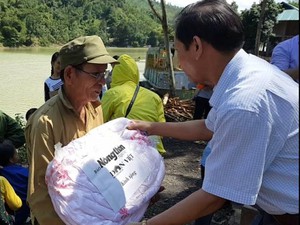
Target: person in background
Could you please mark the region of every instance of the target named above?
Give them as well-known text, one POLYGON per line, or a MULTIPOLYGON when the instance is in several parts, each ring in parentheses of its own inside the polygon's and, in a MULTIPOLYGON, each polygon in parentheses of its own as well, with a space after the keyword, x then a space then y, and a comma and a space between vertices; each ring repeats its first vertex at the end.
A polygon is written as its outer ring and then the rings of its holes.
MULTIPOLYGON (((119 59, 119 55, 114 55, 113 58, 117 60, 119 59)), ((112 68, 113 68, 115 64, 112 64, 112 68)))
POLYGON ((30 216, 30 210, 26 202, 27 196, 28 176, 29 172, 27 168, 17 164, 19 160, 18 154, 16 150, 13 145, 7 144, 0 144, 0 175, 6 178, 9 182, 15 191, 17 195, 21 198, 22 202, 22 207, 15 212, 15 225, 23 225, 27 221, 30 216))
POLYGON ((195 109, 193 117, 194 121, 196 119, 206 119, 211 107, 209 104, 209 100, 213 92, 212 88, 207 85, 203 85, 199 84, 196 86, 197 90, 196 94, 193 100, 195 101, 195 109))
MULTIPOLYGON (((112 79, 112 74, 115 64, 111 64, 111 70, 110 70, 108 75, 106 79, 107 90, 110 89, 111 86, 110 86, 112 79)), ((116 60, 118 60, 119 56, 120 55, 115 55, 112 57, 116 60)))
MULTIPOLYGON (((206 119, 211 108, 210 103, 209 105, 209 100, 213 93, 213 88, 207 85, 198 84, 196 87, 197 91, 196 95, 194 99, 195 103, 195 108, 194 115, 193 119, 206 119)), ((229 221, 234 212, 231 202, 227 201, 223 206, 223 207, 214 213, 206 216, 195 220, 194 225, 208 225, 212 223, 226 225, 229 221)), ((205 141, 201 141, 202 144, 206 144, 206 147, 204 148, 200 162, 200 168, 202 182, 204 180, 205 168, 205 162, 207 158, 211 151, 210 144, 205 141)))
POLYGON ((106 82, 102 87, 101 92, 99 97, 100 99, 101 100, 103 96, 108 89, 106 82))
MULTIPOLYGON (((139 72, 138 67, 134 59, 130 55, 122 54, 117 61, 120 63, 115 65, 112 74, 112 78, 111 87, 102 98, 102 102, 104 122, 105 122, 121 117, 125 117, 127 109, 132 99, 136 89, 139 84, 139 72)), ((161 98, 155 93, 143 87, 139 87, 136 98, 128 115, 127 118, 132 119, 136 119, 148 121, 159 122, 165 122, 164 110, 161 98)), ((157 141, 157 149, 162 155, 166 152, 163 146, 160 136, 157 141)))
POLYGON ((45 101, 49 100, 52 97, 58 93, 58 91, 62 84, 62 81, 60 77, 60 59, 59 52, 56 52, 52 55, 51 60, 51 76, 45 80, 44 85, 44 97, 45 101))
POLYGON ((33 113, 38 109, 36 108, 31 108, 26 112, 25 117, 26 121, 28 121, 28 120, 33 113))
POLYGON ((181 122, 167 122, 163 123, 140 121, 134 121, 126 127, 131 130, 136 129, 146 132, 150 135, 157 135, 192 141, 199 140, 209 140, 211 152, 205 161, 205 175, 202 187, 169 209, 143 222, 131 224, 164 225, 181 225, 210 214, 221 208, 227 200, 241 204, 252 205, 257 208, 260 214, 256 224, 267 225, 294 225, 299 224, 299 85, 286 74, 261 58, 246 53, 242 48, 244 41, 244 28, 240 18, 225 0, 203 0, 186 6, 177 16, 175 24, 175 46, 182 69, 193 82, 213 85, 213 93, 209 101, 212 107, 206 119, 181 122))
MULTIPOLYGON (((110 87, 112 72, 113 69, 115 64, 113 62, 111 65, 111 70, 109 71, 107 71, 107 76, 105 78, 106 82, 105 85, 102 86, 102 90, 99 97, 100 97, 100 101, 102 98, 102 97, 105 93, 110 87)), ((116 60, 118 60, 119 56, 118 55, 114 55, 113 58, 116 60)))
POLYGON ((293 37, 277 44, 273 50, 271 58, 271 64, 275 65, 276 66, 281 70, 285 72, 291 76, 295 81, 299 82, 299 35, 297 35, 293 37))
MULTIPOLYGON (((199 84, 196 86, 197 90, 196 96, 194 97, 195 105, 195 109, 193 119, 206 119, 211 108, 210 103, 209 105, 209 100, 213 93, 212 87, 208 85, 199 84)), ((226 225, 229 221, 234 212, 231 202, 227 201, 219 210, 212 214, 200 218, 195 220, 194 225, 208 225, 212 223, 226 225)), ((202 182, 204 180, 205 168, 205 162, 207 158, 211 151, 210 144, 205 141, 199 142, 206 145, 203 151, 202 156, 200 162, 200 168, 202 182)))
POLYGON ((60 225, 64 224, 55 211, 52 204, 45 181, 45 175, 48 164, 54 157, 55 148, 55 144, 60 143, 65 146, 73 140, 83 136, 92 129, 103 124, 102 108, 99 97, 102 87, 105 83, 105 73, 108 64, 117 62, 108 53, 100 37, 94 35, 78 37, 64 45, 59 51, 60 59, 61 78, 64 83, 56 95, 43 104, 29 119, 25 128, 27 151, 29 162, 29 177, 28 194, 27 198, 33 217, 34 224, 49 225, 60 225))
MULTIPOLYGON (((234 210, 231 201, 226 201, 222 207, 220 209, 213 213, 195 220, 194 225, 205 225, 216 224, 229 225, 231 219, 234 215, 234 210)), ((208 142, 205 147, 203 151, 202 156, 199 162, 200 166, 200 170, 202 182, 202 184, 205 176, 205 166, 206 160, 209 155, 211 152, 210 142, 208 142)))
POLYGON ((0 143, 8 143, 12 144, 17 148, 18 148, 24 145, 25 141, 24 131, 23 130, 19 123, 14 119, 6 114, 2 111, 0 109, 0 143))
MULTIPOLYGON (((22 202, 20 198, 15 192, 13 188, 9 182, 5 177, 1 176, 0 177, 0 195, 1 201, 7 205, 9 209, 9 210, 13 211, 13 212, 17 210, 22 206, 22 202)), ((13 222, 13 218, 6 212, 1 212, 6 214, 10 222, 13 222)), ((4 210, 6 210, 5 209, 1 209, 4 210)), ((2 208, 2 206, 0 207, 2 208)))

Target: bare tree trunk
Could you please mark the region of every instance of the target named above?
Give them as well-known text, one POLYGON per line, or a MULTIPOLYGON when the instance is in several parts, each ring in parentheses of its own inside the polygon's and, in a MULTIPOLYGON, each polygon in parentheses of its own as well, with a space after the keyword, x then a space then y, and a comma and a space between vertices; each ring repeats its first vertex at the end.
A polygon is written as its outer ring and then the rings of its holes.
POLYGON ((165 0, 160 0, 162 12, 162 16, 156 11, 151 0, 148 0, 150 7, 153 12, 157 17, 160 21, 163 29, 164 35, 164 39, 167 55, 167 67, 169 75, 169 82, 170 86, 171 96, 175 96, 175 82, 173 65, 171 55, 171 51, 168 32, 167 16, 165 6, 165 0))
POLYGON ((265 9, 267 4, 267 0, 261 0, 261 8, 260 17, 257 28, 255 43, 255 49, 254 54, 258 56, 259 56, 259 51, 260 41, 262 25, 264 21, 264 19, 265 9))

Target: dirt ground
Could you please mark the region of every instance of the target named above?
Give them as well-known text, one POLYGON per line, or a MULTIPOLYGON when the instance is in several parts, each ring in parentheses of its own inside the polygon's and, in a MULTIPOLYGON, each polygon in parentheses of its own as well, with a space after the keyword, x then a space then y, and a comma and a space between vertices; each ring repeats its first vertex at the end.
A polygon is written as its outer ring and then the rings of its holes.
MULTIPOLYGON (((205 144, 184 141, 180 141, 175 139, 168 138, 164 138, 163 142, 167 153, 164 157, 165 161, 166 173, 164 178, 163 185, 166 189, 161 193, 161 199, 146 211, 145 218, 150 218, 169 208, 198 189, 201 185, 202 180, 200 178, 199 160, 205 147, 205 144)), ((213 223, 213 225, 236 225, 240 224, 240 207, 234 205, 234 214, 230 218, 229 222, 223 223, 213 223)), ((194 223, 192 222, 185 225, 191 225, 194 223)))

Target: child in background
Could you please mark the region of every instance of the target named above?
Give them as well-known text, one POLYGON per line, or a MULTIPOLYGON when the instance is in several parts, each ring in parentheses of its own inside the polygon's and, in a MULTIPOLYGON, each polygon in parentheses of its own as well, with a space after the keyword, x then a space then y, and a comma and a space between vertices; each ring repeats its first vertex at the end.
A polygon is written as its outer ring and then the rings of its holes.
POLYGON ((31 108, 26 112, 25 119, 26 117, 26 121, 28 121, 28 120, 33 113, 38 109, 36 108, 31 108))
POLYGON ((22 199, 22 207, 16 211, 15 216, 15 225, 23 225, 27 220, 30 216, 30 210, 26 202, 27 195, 28 177, 29 169, 17 164, 18 160, 19 160, 17 152, 13 145, 7 144, 0 144, 0 175, 6 178, 9 182, 18 196, 22 199))
POLYGON ((49 100, 52 97, 57 94, 57 93, 59 89, 63 83, 61 79, 60 78, 60 59, 59 52, 55 52, 52 56, 51 61, 51 76, 45 80, 44 85, 44 95, 45 101, 49 100))
POLYGON ((195 109, 193 118, 194 120, 199 119, 206 119, 207 116, 211 108, 211 107, 209 104, 209 100, 212 95, 213 92, 212 87, 205 85, 199 84, 196 86, 197 90, 196 94, 193 100, 195 101, 195 109))
POLYGON ((5 177, 1 176, 0 177, 0 202, 1 218, 0 222, 3 221, 5 225, 6 224, 13 224, 13 217, 7 213, 5 206, 5 204, 7 205, 10 210, 14 211, 18 209, 22 206, 22 202, 18 195, 17 196, 13 188, 5 177))

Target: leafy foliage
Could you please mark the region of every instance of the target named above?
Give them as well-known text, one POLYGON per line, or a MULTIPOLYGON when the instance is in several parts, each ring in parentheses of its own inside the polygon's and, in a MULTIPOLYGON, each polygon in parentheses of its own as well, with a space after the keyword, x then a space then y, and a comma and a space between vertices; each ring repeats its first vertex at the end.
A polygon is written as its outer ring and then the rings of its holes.
MULTIPOLYGON (((150 44, 159 44, 163 36, 160 23, 153 16, 146 0, 52 0, 0 0, 0 41, 3 46, 11 47, 28 46, 47 46, 51 44, 61 44, 81 35, 99 35, 107 45, 112 45, 120 47, 127 46, 139 47, 150 44)), ((167 7, 169 21, 173 21, 176 14, 181 8, 169 5, 167 7)))
MULTIPOLYGON (((55 44, 62 44, 72 39, 81 35, 100 35, 107 46, 128 47, 126 46, 138 47, 149 45, 156 46, 163 43, 163 32, 161 24, 153 14, 146 0, 41 0, 0 0, 0 45, 9 47, 30 46, 47 46, 55 44)), ((248 51, 253 51, 255 44, 255 37, 261 9, 260 4, 253 3, 252 7, 241 12, 240 15, 245 27, 246 37, 244 49, 248 51)), ((272 30, 277 16, 282 10, 280 3, 275 3, 274 0, 267 0, 268 2, 262 29, 261 41, 266 44, 273 35, 272 30)), ((181 8, 170 5, 166 5, 167 14, 170 39, 174 36, 174 31, 172 30, 174 18, 181 8)), ((231 6, 238 13, 238 7, 236 3, 232 1, 231 6)), ((294 1, 288 2, 298 8, 298 2, 294 1)), ((155 7, 159 9, 160 3, 154 1, 155 7)))
POLYGON ((298 8, 299 8, 299 1, 288 1, 288 4, 292 5, 298 8))
MULTIPOLYGON (((260 17, 261 7, 261 3, 259 4, 253 3, 252 7, 248 10, 247 9, 241 12, 241 16, 245 29, 245 43, 243 48, 247 51, 253 52, 255 45, 256 33, 257 27, 260 17)), ((267 0, 266 10, 265 13, 264 20, 262 24, 261 35, 261 41, 262 43, 266 43, 268 42, 270 38, 274 36, 273 32, 273 28, 276 22, 276 19, 279 13, 280 13, 284 10, 283 9, 280 3, 275 3, 274 0, 267 0)))
MULTIPOLYGON (((18 148, 18 153, 20 162, 18 162, 22 165, 28 165, 28 160, 27 155, 26 144, 24 144, 24 145, 18 148)), ((24 118, 21 113, 16 113, 15 115, 15 119, 23 129, 24 130, 25 128, 26 122, 24 118)))

